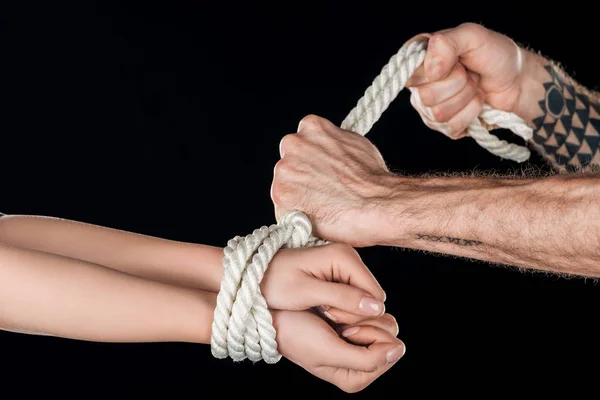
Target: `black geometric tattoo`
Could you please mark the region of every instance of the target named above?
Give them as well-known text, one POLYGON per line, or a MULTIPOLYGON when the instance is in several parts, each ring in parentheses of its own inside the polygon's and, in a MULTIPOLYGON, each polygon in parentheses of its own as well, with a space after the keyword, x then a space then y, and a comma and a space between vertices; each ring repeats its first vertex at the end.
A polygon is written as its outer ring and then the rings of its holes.
POLYGON ((587 90, 580 90, 561 75, 555 66, 548 64, 545 68, 551 78, 544 86, 545 90, 545 98, 538 103, 543 113, 534 120, 534 131, 533 140, 537 149, 549 162, 563 171, 572 172, 578 170, 585 170, 593 164, 600 165, 600 104, 598 99, 590 98, 587 90))
POLYGON ((419 234, 417 234, 415 239, 430 241, 434 242, 447 243, 454 244, 462 246, 478 246, 483 244, 483 242, 475 240, 470 240, 450 237, 419 234))

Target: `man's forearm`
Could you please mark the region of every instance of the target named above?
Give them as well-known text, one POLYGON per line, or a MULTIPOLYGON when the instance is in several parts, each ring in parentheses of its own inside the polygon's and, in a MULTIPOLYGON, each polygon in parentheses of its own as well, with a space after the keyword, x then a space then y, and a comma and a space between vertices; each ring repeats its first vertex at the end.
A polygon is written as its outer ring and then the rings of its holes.
POLYGON ((577 174, 534 179, 437 178, 415 178, 393 177, 387 186, 391 188, 386 200, 381 203, 381 214, 375 229, 385 232, 379 244, 404 247, 448 254, 515 266, 560 273, 594 277, 600 277, 600 175, 585 176, 577 174))
POLYGON ((572 79, 556 64, 532 52, 524 51, 527 68, 522 85, 522 94, 517 113, 528 121, 534 128, 532 145, 548 162, 559 170, 568 172, 600 166, 600 93, 589 90, 572 79))

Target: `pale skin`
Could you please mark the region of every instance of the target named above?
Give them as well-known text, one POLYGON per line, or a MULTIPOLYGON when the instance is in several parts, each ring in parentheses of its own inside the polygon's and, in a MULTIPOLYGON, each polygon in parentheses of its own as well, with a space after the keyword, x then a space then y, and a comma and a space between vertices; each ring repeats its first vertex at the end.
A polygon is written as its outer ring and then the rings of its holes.
POLYGON ((534 128, 534 147, 560 172, 577 172, 538 177, 528 176, 400 176, 390 171, 380 153, 366 138, 352 132, 343 131, 326 119, 311 114, 302 120, 296 133, 284 136, 280 146, 281 160, 276 164, 271 193, 278 217, 288 210, 301 210, 311 218, 320 237, 337 242, 348 243, 356 247, 377 245, 396 246, 470 258, 539 271, 596 278, 600 276, 600 174, 594 171, 600 164, 600 151, 596 134, 600 128, 599 95, 578 85, 547 59, 518 46, 507 37, 474 24, 465 24, 432 35, 424 64, 409 82, 413 104, 428 126, 455 139, 463 137, 466 127, 479 113, 484 102, 493 107, 518 114, 534 128))
MULTIPOLYGON (((102 342, 185 342, 210 344, 212 320, 222 276, 223 248, 172 241, 56 218, 17 215, 0 217, 0 328, 8 331, 102 342)), ((405 353, 404 343, 397 338, 398 328, 394 319, 384 308, 385 293, 354 250, 348 245, 334 244, 316 248, 281 250, 271 262, 260 288, 271 310, 279 348, 282 355, 318 377, 332 383, 348 393, 362 390, 395 364, 405 353), (309 308, 327 306, 328 316, 339 323, 332 326, 309 308)))

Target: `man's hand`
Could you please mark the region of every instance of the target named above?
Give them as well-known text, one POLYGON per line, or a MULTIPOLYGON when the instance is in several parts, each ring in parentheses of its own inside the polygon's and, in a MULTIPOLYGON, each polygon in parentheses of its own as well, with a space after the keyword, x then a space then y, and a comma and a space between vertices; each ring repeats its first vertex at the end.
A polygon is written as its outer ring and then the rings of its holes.
POLYGON ((377 243, 379 239, 377 230, 372 227, 373 218, 379 211, 380 201, 386 197, 386 181, 391 175, 379 151, 370 141, 358 134, 342 130, 329 121, 310 114, 300 122, 297 133, 286 135, 282 140, 280 146, 281 159, 275 167, 271 193, 278 219, 287 212, 296 209, 305 212, 311 219, 314 225, 316 235, 328 240, 344 242, 356 247, 369 246, 377 243))
POLYGON ((395 321, 385 315, 377 319, 367 320, 352 326, 341 326, 338 332, 320 317, 308 311, 274 311, 273 316, 274 325, 277 331, 278 349, 283 356, 318 377, 337 386, 345 392, 354 393, 364 389, 394 365, 405 354, 405 347, 402 341, 397 338, 398 329, 395 321))
POLYGON ((351 324, 365 319, 383 316, 384 308, 385 294, 378 282, 361 260, 358 254, 352 247, 342 244, 331 244, 329 245, 304 249, 281 249, 273 259, 261 283, 261 289, 270 309, 294 311, 306 310, 319 306, 330 320, 340 323, 351 324))
POLYGON ((302 120, 298 133, 285 136, 281 145, 282 158, 276 166, 272 189, 272 196, 278 217, 293 209, 305 212, 315 226, 315 233, 322 238, 355 246, 390 245, 438 252, 528 268, 585 276, 600 276, 598 249, 600 212, 597 200, 600 192, 599 174, 537 178, 483 177, 423 178, 396 176, 389 172, 379 152, 366 138, 340 129, 325 119, 310 115, 302 120))
POLYGON ((420 115, 425 125, 454 139, 465 137, 468 125, 477 117, 485 103, 496 109, 514 113, 524 119, 533 129, 532 143, 534 148, 546 161, 559 170, 571 172, 579 170, 591 170, 600 165, 600 143, 597 139, 600 128, 600 93, 588 89, 578 83, 555 63, 532 51, 522 48, 506 36, 472 23, 466 23, 454 28, 416 36, 429 38, 428 49, 422 66, 416 70, 406 86, 411 92, 411 103, 420 115))
POLYGON ((496 109, 522 114, 521 109, 523 86, 527 81, 527 73, 533 70, 528 65, 531 55, 506 36, 472 23, 466 23, 457 27, 440 31, 433 34, 424 34, 416 37, 429 37, 428 49, 423 64, 413 75, 406 86, 411 90, 411 103, 418 112, 426 126, 442 133, 453 139, 465 137, 467 127, 476 119, 485 103, 496 109))

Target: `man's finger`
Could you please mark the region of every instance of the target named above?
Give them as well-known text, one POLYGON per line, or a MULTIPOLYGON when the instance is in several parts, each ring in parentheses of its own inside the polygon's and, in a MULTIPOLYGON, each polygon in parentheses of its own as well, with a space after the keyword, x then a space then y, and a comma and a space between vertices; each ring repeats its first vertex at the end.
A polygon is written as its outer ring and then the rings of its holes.
MULTIPOLYGON (((423 63, 420 67, 415 70, 405 85, 407 87, 415 87, 427 82, 427 79, 424 68, 423 63)), ((429 39, 432 35, 428 33, 422 33, 415 36, 406 42, 404 45, 405 46, 417 40, 429 39)))
POLYGON ((458 59, 458 54, 456 49, 452 43, 443 34, 435 34, 430 39, 428 45, 428 49, 423 63, 426 77, 429 82, 435 82, 444 79, 452 70, 458 59))
POLYGON ((277 222, 284 214, 285 216, 285 210, 281 210, 281 209, 277 207, 277 203, 280 203, 279 194, 274 190, 275 186, 272 182, 272 184, 270 190, 270 195, 272 202, 274 206, 274 210, 277 222))
POLYGON ((466 23, 454 28, 438 32, 432 35, 429 39, 427 51, 424 62, 426 78, 431 82, 443 79, 447 76, 458 61, 484 45, 488 36, 488 31, 480 25, 470 23, 466 23))
POLYGON ((425 64, 421 64, 413 73, 404 86, 408 87, 406 88, 417 87, 426 83, 428 83, 428 80, 425 72, 424 65, 425 64))

